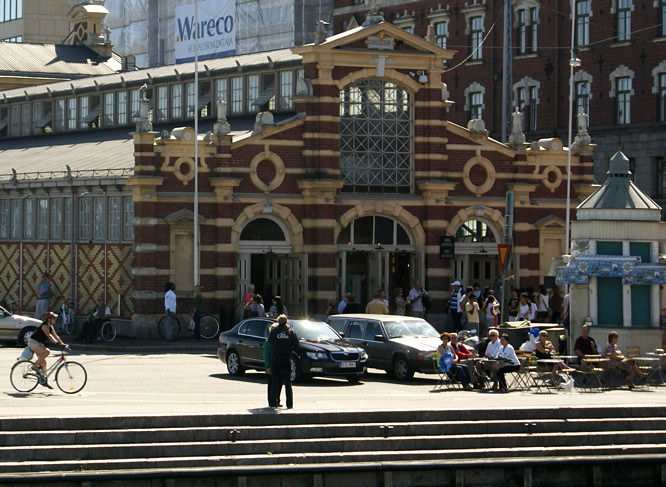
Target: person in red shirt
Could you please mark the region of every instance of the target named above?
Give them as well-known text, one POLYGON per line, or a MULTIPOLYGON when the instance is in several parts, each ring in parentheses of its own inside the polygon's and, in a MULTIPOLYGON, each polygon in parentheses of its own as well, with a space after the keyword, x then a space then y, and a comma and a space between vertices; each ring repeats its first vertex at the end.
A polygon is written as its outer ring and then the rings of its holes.
POLYGON ((464 360, 469 359, 474 357, 474 351, 469 349, 463 344, 459 342, 458 337, 456 333, 451 333, 451 345, 454 351, 460 360, 464 360))

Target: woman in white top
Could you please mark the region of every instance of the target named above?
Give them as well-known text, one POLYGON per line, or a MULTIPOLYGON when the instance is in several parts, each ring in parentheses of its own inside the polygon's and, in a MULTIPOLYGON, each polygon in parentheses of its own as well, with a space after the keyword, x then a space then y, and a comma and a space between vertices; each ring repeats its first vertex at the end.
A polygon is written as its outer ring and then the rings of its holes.
POLYGON ((520 294, 520 302, 518 306, 518 310, 517 319, 520 320, 529 320, 531 309, 530 305, 528 301, 528 294, 524 292, 520 294))
POLYGON ((496 365, 496 375, 498 380, 500 391, 507 392, 507 387, 505 375, 508 373, 516 371, 520 369, 520 362, 515 353, 514 347, 509 342, 509 335, 505 333, 500 336, 500 348, 498 354, 498 359, 500 359, 496 365))
POLYGON ((166 341, 172 341, 176 336, 178 329, 176 324, 175 317, 177 310, 177 297, 175 293, 176 288, 174 282, 168 282, 165 287, 165 292, 164 303, 166 319, 165 322, 165 337, 166 341))
POLYGON ((545 323, 549 322, 549 296, 546 288, 543 284, 539 286, 539 293, 535 296, 537 296, 537 321, 541 323, 545 323))

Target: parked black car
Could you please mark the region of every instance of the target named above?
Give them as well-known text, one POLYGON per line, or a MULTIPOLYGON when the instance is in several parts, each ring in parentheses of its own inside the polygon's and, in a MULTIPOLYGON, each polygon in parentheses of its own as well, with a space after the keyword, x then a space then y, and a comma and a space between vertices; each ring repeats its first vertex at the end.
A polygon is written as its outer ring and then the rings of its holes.
POLYGON ((426 321, 421 318, 393 315, 350 314, 330 315, 328 321, 329 325, 352 344, 364 348, 368 354, 368 367, 383 369, 396 378, 402 380, 407 380, 412 378, 415 372, 435 373, 434 360, 440 340, 438 331, 426 321))
MULTIPOLYGON (((366 351, 346 341, 326 323, 320 321, 300 320, 289 320, 289 325, 294 329, 299 339, 299 348, 292 358, 292 381, 298 381, 311 376, 341 376, 352 382, 359 381, 365 371, 367 356, 366 351)), ((241 375, 248 369, 264 370, 263 347, 268 335, 268 329, 277 320, 270 318, 257 317, 243 320, 230 330, 221 334, 218 339, 219 345, 217 353, 219 359, 226 364, 229 374, 236 376, 241 375)))

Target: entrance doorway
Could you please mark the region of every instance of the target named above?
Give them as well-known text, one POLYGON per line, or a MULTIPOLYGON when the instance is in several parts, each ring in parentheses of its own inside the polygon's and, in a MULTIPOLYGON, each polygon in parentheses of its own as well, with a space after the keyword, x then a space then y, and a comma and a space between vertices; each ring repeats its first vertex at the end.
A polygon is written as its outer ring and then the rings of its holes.
POLYGON ((389 302, 389 308, 392 313, 394 309, 393 295, 396 287, 401 287, 405 296, 411 288, 411 253, 403 252, 381 252, 354 251, 343 253, 342 259, 344 259, 346 269, 343 289, 340 294, 351 292, 363 310, 366 304, 373 299, 375 293, 382 289, 386 291, 386 298, 389 302))
POLYGON ((254 292, 262 295, 266 312, 271 308, 273 296, 280 295, 282 302, 287 308, 290 317, 307 317, 307 254, 292 254, 288 231, 282 222, 272 217, 264 216, 248 222, 242 231, 239 238, 238 271, 237 289, 239 300, 246 293, 252 283, 254 287, 254 292))

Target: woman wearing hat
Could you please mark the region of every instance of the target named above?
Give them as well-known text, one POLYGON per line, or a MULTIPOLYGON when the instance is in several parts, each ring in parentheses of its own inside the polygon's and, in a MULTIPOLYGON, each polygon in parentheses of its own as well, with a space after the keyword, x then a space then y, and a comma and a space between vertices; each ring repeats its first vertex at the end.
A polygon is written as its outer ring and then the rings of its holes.
MULTIPOLYGON (((39 328, 28 338, 27 344, 31 351, 37 354, 37 359, 32 367, 39 375, 44 375, 47 369, 46 362, 46 357, 50 354, 50 350, 45 345, 46 341, 62 345, 65 345, 57 334, 53 326, 56 318, 56 314, 49 311, 43 315, 43 321, 39 328)), ((43 383, 40 381, 41 384, 50 389, 54 388, 45 381, 43 383)))

